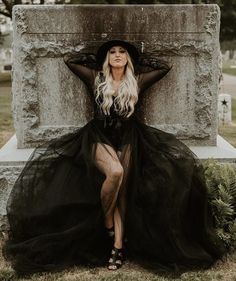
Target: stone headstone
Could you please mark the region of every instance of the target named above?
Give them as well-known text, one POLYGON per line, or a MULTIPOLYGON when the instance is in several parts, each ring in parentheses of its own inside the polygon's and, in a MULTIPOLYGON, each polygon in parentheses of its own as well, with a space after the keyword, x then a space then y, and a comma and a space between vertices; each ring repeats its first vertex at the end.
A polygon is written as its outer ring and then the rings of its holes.
POLYGON ((231 95, 221 93, 223 94, 219 94, 218 105, 218 110, 219 124, 221 125, 230 124, 232 121, 232 117, 231 100, 231 95))
POLYGON ((222 54, 223 58, 223 61, 228 61, 229 59, 229 50, 227 50, 222 54))
POLYGON ((66 6, 62 5, 15 5, 13 11, 14 47, 13 86, 13 111, 18 144, 18 148, 32 147, 45 141, 71 131, 82 126, 92 118, 92 112, 85 86, 67 67, 63 61, 63 55, 70 52, 85 50, 95 51, 100 44, 110 39, 121 39, 130 41, 140 49, 151 52, 153 56, 172 62, 174 66, 167 76, 150 88, 146 93, 142 108, 145 122, 150 125, 171 132, 188 144, 195 145, 215 145, 217 130, 217 104, 219 72, 219 34, 220 12, 218 5, 70 5, 66 6))

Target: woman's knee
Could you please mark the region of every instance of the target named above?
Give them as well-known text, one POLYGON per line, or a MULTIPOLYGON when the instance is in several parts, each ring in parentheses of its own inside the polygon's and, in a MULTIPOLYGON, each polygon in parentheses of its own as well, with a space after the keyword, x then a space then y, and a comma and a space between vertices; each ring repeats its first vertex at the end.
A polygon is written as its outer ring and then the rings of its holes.
POLYGON ((124 170, 121 164, 115 164, 117 165, 113 165, 109 171, 109 173, 107 175, 108 178, 113 181, 121 181, 123 177, 124 173, 124 170))

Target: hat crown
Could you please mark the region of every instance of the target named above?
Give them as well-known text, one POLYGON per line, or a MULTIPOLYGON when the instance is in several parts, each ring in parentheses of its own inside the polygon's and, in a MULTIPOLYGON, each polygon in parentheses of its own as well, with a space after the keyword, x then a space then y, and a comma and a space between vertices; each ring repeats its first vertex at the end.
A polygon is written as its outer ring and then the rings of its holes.
POLYGON ((132 44, 126 41, 120 40, 111 40, 104 43, 99 47, 96 55, 97 61, 102 68, 102 66, 103 64, 108 51, 113 47, 116 46, 121 46, 125 48, 129 54, 134 64, 135 63, 138 61, 139 53, 137 48, 132 44))

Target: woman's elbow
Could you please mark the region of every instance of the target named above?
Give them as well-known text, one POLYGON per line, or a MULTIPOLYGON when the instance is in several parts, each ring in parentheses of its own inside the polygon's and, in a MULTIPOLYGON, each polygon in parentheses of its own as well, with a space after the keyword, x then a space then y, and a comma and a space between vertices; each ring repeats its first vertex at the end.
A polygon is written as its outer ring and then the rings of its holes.
POLYGON ((168 73, 173 67, 173 63, 168 63, 167 65, 168 73))
POLYGON ((63 60, 65 64, 69 66, 70 64, 71 55, 70 54, 66 54, 63 56, 63 60))
POLYGON ((166 74, 173 68, 173 64, 172 63, 168 63, 165 68, 165 74, 166 74))

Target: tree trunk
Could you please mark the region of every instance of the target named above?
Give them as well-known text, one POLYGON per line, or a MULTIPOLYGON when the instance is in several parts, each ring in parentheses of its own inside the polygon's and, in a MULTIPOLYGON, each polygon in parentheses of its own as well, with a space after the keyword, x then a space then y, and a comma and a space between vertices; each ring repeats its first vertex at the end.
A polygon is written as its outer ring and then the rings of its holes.
POLYGON ((7 0, 2 0, 3 5, 4 4, 6 11, 1 11, 0 13, 6 16, 10 16, 8 17, 12 18, 12 10, 13 4, 7 0))

